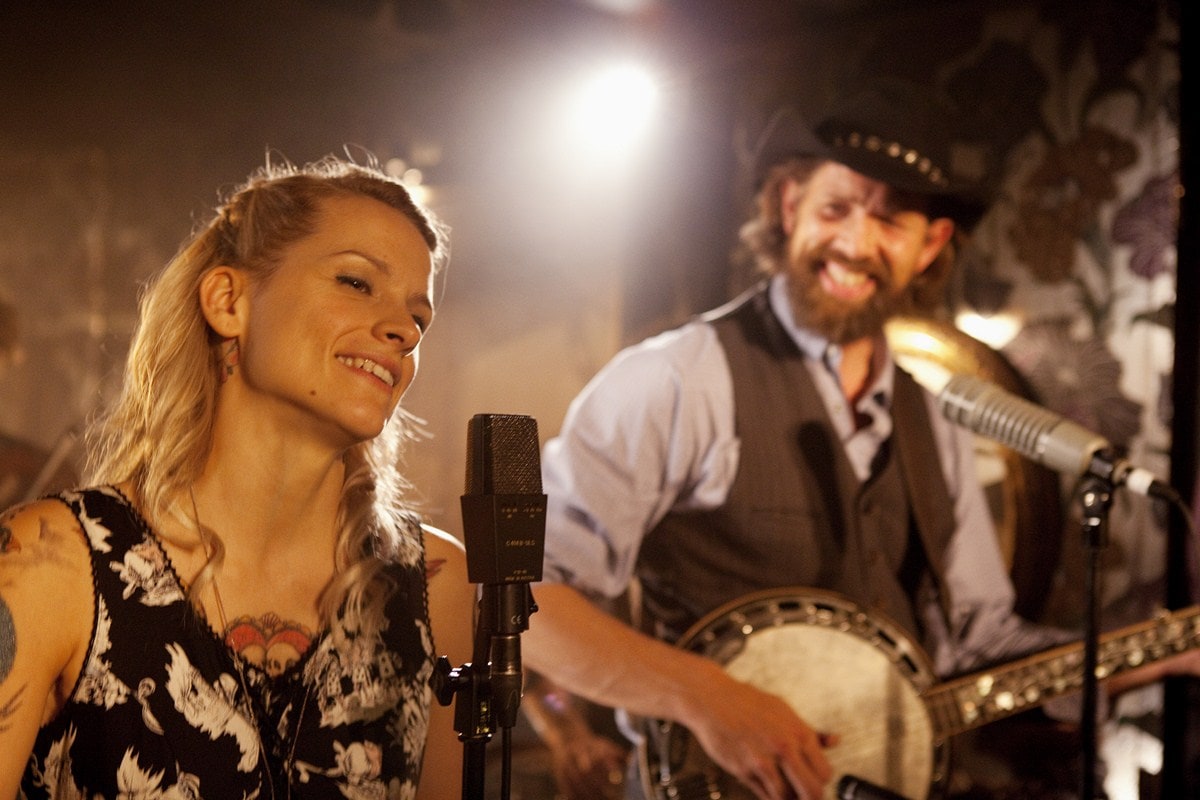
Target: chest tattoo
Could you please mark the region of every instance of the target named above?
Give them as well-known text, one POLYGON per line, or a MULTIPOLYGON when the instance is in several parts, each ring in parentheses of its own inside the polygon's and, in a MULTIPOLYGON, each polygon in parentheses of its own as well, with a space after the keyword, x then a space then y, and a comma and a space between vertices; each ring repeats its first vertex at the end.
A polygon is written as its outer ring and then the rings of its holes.
POLYGON ((244 660, 261 668, 273 677, 278 676, 300 660, 312 644, 314 637, 314 632, 300 623, 284 620, 274 613, 268 613, 259 617, 241 616, 231 621, 225 633, 226 644, 244 660))

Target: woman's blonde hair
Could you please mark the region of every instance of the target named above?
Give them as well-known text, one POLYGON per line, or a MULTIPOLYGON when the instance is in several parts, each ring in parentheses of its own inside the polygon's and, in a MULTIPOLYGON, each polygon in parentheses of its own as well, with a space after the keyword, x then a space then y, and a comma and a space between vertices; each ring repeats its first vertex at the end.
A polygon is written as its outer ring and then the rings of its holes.
MULTIPOLYGON (((339 196, 366 196, 396 208, 414 223, 430 249, 435 277, 448 261, 447 231, 431 212, 419 206, 401 183, 378 169, 330 156, 305 166, 268 162, 232 193, 208 223, 196 231, 176 255, 147 285, 140 300, 140 322, 128 353, 122 389, 115 402, 89 430, 88 483, 131 483, 135 501, 151 521, 172 518, 192 522, 191 508, 178 508, 209 456, 220 370, 219 338, 208 325, 198 301, 201 278, 212 266, 235 265, 260 282, 277 269, 279 256, 290 245, 313 232, 322 201, 339 196)), ((348 629, 378 630, 389 591, 381 569, 388 562, 417 563, 421 550, 418 517, 406 504, 407 485, 398 469, 404 442, 416 433, 415 419, 399 406, 378 437, 347 450, 336 549, 336 574, 319 599, 322 622, 329 625, 339 613, 348 629)), ((222 542, 206 528, 196 532, 210 553, 207 562, 189 589, 193 596, 218 570, 223 556, 222 542)))

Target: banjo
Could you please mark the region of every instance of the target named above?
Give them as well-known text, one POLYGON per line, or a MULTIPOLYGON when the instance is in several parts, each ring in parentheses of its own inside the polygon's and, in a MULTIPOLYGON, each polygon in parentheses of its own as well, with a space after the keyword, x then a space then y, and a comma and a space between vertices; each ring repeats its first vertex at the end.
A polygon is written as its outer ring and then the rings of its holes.
MULTIPOLYGON (((835 771, 825 798, 833 800, 837 778, 849 774, 917 800, 924 800, 947 777, 949 737, 1037 706, 1082 688, 1083 643, 1070 643, 977 673, 938 683, 928 656, 899 625, 832 592, 785 587, 752 594, 715 609, 684 634, 679 646, 717 661, 733 677, 783 698, 816 729, 838 732, 839 744, 825 752, 835 771)), ((643 720, 643 736, 638 748, 639 771, 646 797, 662 800, 754 800, 750 791, 715 765, 683 726, 663 720, 643 720)), ((1101 680, 1200 645, 1200 606, 1194 606, 1103 635, 1098 644, 1096 672, 1101 680)))

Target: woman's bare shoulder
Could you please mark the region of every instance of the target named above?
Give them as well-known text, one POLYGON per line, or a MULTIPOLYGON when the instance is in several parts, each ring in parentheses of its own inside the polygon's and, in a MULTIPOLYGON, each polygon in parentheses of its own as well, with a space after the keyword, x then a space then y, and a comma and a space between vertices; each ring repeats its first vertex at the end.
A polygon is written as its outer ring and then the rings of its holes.
MULTIPOLYGON (((82 667, 92 626, 92 584, 89 553, 79 522, 66 504, 52 498, 16 506, 0 514, 0 751, 14 747, 26 753, 38 727, 61 708, 82 667)), ((0 764, 0 786, 7 786, 19 776, 6 771, 7 765, 0 764)))

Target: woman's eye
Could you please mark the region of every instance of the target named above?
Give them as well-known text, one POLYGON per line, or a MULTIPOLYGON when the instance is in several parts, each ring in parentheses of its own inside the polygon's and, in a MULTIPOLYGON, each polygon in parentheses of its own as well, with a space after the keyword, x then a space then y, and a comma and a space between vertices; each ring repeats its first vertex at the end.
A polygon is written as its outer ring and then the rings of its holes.
POLYGON ((340 283, 363 293, 370 294, 371 290, 371 285, 366 281, 351 275, 339 275, 336 280, 340 283))

